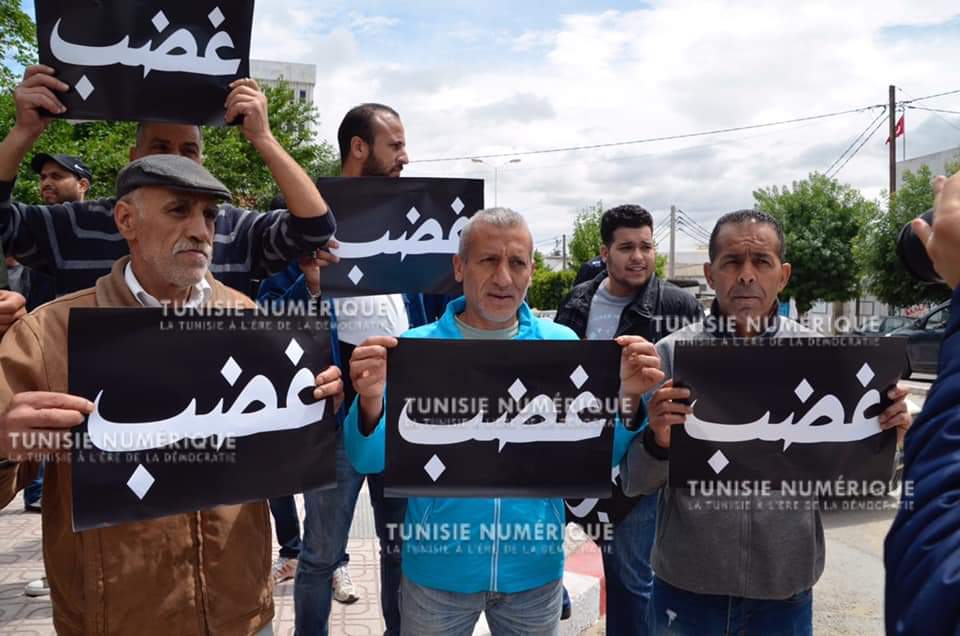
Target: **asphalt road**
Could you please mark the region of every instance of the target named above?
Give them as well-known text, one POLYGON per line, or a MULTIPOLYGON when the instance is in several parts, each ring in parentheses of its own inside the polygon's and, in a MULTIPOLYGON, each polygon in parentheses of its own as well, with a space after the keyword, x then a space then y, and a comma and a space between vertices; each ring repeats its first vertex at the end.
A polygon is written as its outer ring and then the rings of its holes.
POLYGON ((896 513, 897 497, 888 497, 879 501, 874 500, 880 510, 846 509, 842 507, 864 507, 864 502, 850 501, 837 502, 840 509, 823 513, 826 541, 826 567, 822 577, 814 589, 814 633, 835 636, 883 635, 883 604, 884 586, 883 541, 896 513))
MULTIPOLYGON (((880 635, 884 633, 883 616, 884 580, 883 541, 896 514, 900 492, 879 500, 837 502, 837 509, 824 511, 823 515, 826 543, 826 562, 824 574, 814 589, 814 631, 816 635, 843 636, 880 635)), ((918 408, 922 407, 926 391, 935 377, 916 374, 908 381, 904 381, 911 390, 910 399, 918 408)))

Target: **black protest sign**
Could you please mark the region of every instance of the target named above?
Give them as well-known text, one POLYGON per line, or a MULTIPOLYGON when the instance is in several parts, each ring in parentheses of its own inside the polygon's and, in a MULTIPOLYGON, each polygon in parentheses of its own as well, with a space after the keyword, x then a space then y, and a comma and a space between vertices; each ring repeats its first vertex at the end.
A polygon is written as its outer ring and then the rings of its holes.
POLYGON ((316 401, 313 396, 315 375, 330 365, 329 325, 317 318, 283 317, 235 311, 203 316, 179 312, 139 309, 72 309, 69 324, 69 391, 95 402, 95 410, 81 428, 81 443, 73 451, 73 527, 79 530, 295 493, 335 484, 336 416, 328 400, 316 401))
POLYGON ((483 207, 483 180, 468 179, 353 177, 319 179, 316 185, 337 216, 336 239, 341 246, 333 251, 342 261, 323 269, 323 286, 325 297, 356 296, 403 292, 416 292, 440 294, 459 294, 459 286, 453 277, 452 256, 457 253, 460 232, 470 217, 483 207))
POLYGON ((607 497, 611 492, 610 471, 614 419, 619 386, 620 347, 612 342, 400 339, 399 345, 388 354, 385 492, 390 496, 469 497, 607 497))
POLYGON ((68 93, 58 95, 66 108, 65 118, 87 120, 91 119, 174 122, 223 126, 228 86, 233 80, 249 76, 249 54, 254 5, 254 0, 146 0, 35 0, 40 63, 55 68, 57 77, 72 88, 68 93))
POLYGON ((894 430, 881 432, 877 417, 891 403, 886 394, 900 376, 905 362, 905 341, 898 338, 798 338, 778 340, 748 341, 734 339, 677 343, 674 355, 674 385, 690 388, 693 411, 684 424, 672 427, 669 482, 672 487, 689 487, 691 482, 766 482, 775 490, 843 479, 848 482, 890 481, 897 436, 894 430))
POLYGON ((590 497, 586 498, 570 498, 565 501, 566 515, 566 520, 582 526, 590 537, 597 543, 601 543, 611 535, 605 529, 607 524, 615 525, 624 519, 642 497, 628 497, 623 493, 620 475, 619 466, 614 466, 611 471, 610 478, 612 485, 612 492, 610 496, 605 498, 590 497))

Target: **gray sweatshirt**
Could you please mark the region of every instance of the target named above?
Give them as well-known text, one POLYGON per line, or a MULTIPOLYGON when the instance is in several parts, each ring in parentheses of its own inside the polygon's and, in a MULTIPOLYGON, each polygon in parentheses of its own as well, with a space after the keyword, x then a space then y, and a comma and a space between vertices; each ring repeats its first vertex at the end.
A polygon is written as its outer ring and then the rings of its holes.
MULTIPOLYGON (((779 494, 724 497, 692 496, 687 489, 666 487, 669 463, 668 450, 658 448, 649 430, 634 439, 621 465, 621 477, 625 493, 630 496, 651 494, 660 490, 656 534, 652 557, 652 566, 657 576, 673 586, 697 593, 764 599, 784 599, 811 588, 823 573, 825 559, 824 534, 816 496, 802 497, 779 494)), ((674 344, 678 341, 706 340, 714 337, 701 322, 687 327, 659 341, 656 346, 667 378, 672 377, 674 344)), ((780 317, 769 333, 774 338, 819 335, 791 320, 780 317)), ((730 369, 742 374, 745 382, 751 381, 749 369, 730 369)))

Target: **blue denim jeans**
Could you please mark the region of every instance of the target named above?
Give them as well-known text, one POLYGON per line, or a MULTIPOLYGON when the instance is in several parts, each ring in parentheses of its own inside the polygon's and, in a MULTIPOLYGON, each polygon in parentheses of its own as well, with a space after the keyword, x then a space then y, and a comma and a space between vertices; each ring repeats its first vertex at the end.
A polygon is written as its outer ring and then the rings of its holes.
MULTIPOLYGON (((356 502, 364 477, 355 471, 347 456, 341 434, 336 451, 336 468, 337 486, 333 489, 304 492, 305 512, 303 542, 294 587, 295 631, 298 636, 327 635, 332 598, 332 574, 343 561, 356 502)), ((400 615, 398 598, 401 575, 401 549, 399 528, 405 514, 406 499, 383 498, 382 475, 369 477, 369 485, 377 535, 380 541, 381 605, 386 626, 386 635, 400 634, 400 615), (391 525, 396 529, 393 533, 388 532, 391 525)))
POLYGON ((36 479, 25 487, 23 492, 24 504, 27 505, 32 505, 41 500, 43 486, 44 464, 41 463, 36 479))
POLYGON ((400 594, 403 636, 471 636, 481 613, 485 613, 491 636, 554 636, 559 634, 562 590, 562 580, 557 580, 537 588, 510 594, 487 592, 461 593, 438 590, 420 585, 403 576, 400 594))
POLYGON ((774 634, 778 636, 812 636, 812 590, 807 590, 785 600, 766 600, 716 595, 699 594, 676 588, 659 578, 655 579, 650 616, 651 627, 655 635, 712 636, 762 636, 774 634))
POLYGON ((302 548, 300 522, 295 500, 293 495, 269 499, 269 506, 274 522, 277 540, 280 547, 279 556, 283 558, 298 559, 302 548))
POLYGON ((610 636, 645 636, 650 633, 647 627, 647 614, 653 587, 653 571, 651 567, 651 552, 655 537, 658 495, 654 494, 643 497, 638 501, 628 515, 615 526, 613 541, 604 547, 602 554, 606 587, 606 633, 610 636))

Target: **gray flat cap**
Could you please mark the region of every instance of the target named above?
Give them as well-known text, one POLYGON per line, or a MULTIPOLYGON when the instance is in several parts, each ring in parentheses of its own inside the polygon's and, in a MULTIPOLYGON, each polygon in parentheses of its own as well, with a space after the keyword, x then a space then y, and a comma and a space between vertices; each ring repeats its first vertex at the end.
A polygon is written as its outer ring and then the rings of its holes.
POLYGON ((160 154, 145 157, 132 162, 121 171, 117 178, 117 196, 121 197, 141 187, 154 186, 203 194, 222 200, 231 200, 232 194, 226 187, 200 164, 190 159, 178 155, 160 154))

